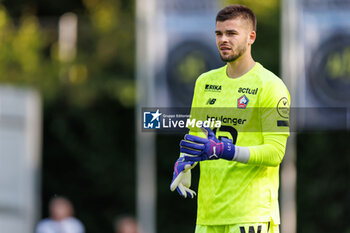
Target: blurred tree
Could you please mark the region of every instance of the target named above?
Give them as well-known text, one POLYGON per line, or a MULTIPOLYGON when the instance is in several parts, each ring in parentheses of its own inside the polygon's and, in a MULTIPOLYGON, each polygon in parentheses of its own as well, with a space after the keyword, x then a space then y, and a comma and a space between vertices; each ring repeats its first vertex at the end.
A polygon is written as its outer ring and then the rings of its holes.
MULTIPOLYGON (((135 93, 133 78, 134 78, 134 31, 133 3, 126 4, 117 0, 83 0, 80 10, 72 9, 77 12, 81 12, 78 16, 78 52, 76 58, 68 63, 61 63, 58 58, 58 51, 57 30, 42 28, 40 24, 45 24, 46 17, 41 21, 30 10, 21 15, 19 22, 14 22, 4 6, 0 6, 0 38, 2 42, 0 46, 0 70, 4 75, 0 77, 0 82, 21 85, 33 86, 42 92, 45 102, 50 100, 63 93, 68 96, 71 101, 78 105, 87 105, 93 102, 101 93, 105 93, 120 101, 122 105, 130 107, 134 105, 135 93), (45 56, 46 50, 50 51, 49 56, 45 56)), ((29 1, 22 1, 25 6, 29 5, 33 8, 41 8, 41 2, 29 1)), ((15 6, 5 0, 6 5, 15 7, 13 13, 18 14, 19 5, 15 6)), ((71 10, 68 5, 63 9, 71 10)), ((61 13, 59 9, 55 14, 61 13)), ((72 4, 73 7, 81 6, 72 4)))
POLYGON ((58 1, 52 0, 3 0, 1 1, 8 11, 11 17, 15 18, 22 17, 20 16, 29 12, 39 17, 52 16, 58 17, 69 11, 79 14, 83 13, 84 9, 83 5, 81 0, 62 0, 58 1))
POLYGON ((76 206, 77 215, 85 224, 88 232, 94 233, 103 232, 112 232, 112 225, 115 216, 127 213, 134 214, 135 210, 134 140, 133 134, 134 116, 134 53, 134 2, 121 0, 52 1, 17 0, 13 1, 3 1, 0 9, 0 83, 34 87, 40 91, 44 102, 43 170, 42 175, 43 214, 47 217, 47 205, 49 198, 56 194, 68 196, 76 206), (78 17, 78 36, 76 57, 72 61, 63 62, 58 59, 58 17, 67 12, 75 12, 78 17))
POLYGON ((44 59, 43 52, 43 48, 48 45, 45 39, 45 35, 41 30, 37 18, 32 15, 25 15, 21 17, 17 26, 16 26, 4 7, 0 5, 0 71, 2 74, 0 77, 0 82, 21 85, 28 85, 33 86, 41 90, 45 96, 50 96, 57 93, 56 86, 58 80, 54 78, 55 76, 55 65, 44 59))

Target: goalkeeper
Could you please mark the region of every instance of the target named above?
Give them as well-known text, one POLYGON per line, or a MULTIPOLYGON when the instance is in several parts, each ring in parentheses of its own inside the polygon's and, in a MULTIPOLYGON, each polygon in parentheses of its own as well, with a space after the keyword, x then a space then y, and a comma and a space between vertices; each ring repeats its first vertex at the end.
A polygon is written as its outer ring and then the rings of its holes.
POLYGON ((191 128, 189 132, 180 143, 180 158, 176 161, 174 169, 173 180, 170 187, 172 191, 176 190, 184 197, 194 197, 196 193, 190 189, 191 169, 200 162, 200 177, 198 191, 198 204, 196 228, 195 233, 265 233, 269 232, 278 233, 280 222, 278 200, 279 176, 279 166, 284 156, 287 139, 289 135, 289 113, 290 97, 287 89, 283 82, 275 75, 253 59, 251 55, 251 49, 256 37, 256 19, 254 13, 247 7, 240 5, 230 5, 218 12, 216 19, 216 42, 221 58, 227 65, 203 74, 196 81, 191 111, 191 115, 200 119, 220 119, 222 124, 220 128, 191 128))

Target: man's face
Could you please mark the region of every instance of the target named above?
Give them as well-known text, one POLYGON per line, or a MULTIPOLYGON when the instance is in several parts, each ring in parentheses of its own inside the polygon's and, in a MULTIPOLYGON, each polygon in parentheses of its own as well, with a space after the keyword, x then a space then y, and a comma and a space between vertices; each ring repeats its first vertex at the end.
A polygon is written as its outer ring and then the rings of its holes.
POLYGON ((227 20, 222 22, 217 20, 216 27, 216 42, 221 58, 225 62, 231 62, 237 60, 241 55, 245 53, 249 45, 253 43, 255 38, 255 32, 252 31, 252 27, 247 20, 238 17, 233 19, 227 20))
POLYGON ((71 216, 72 216, 72 208, 73 208, 69 202, 67 200, 58 198, 51 203, 50 208, 50 215, 54 220, 59 221, 60 221, 71 216))

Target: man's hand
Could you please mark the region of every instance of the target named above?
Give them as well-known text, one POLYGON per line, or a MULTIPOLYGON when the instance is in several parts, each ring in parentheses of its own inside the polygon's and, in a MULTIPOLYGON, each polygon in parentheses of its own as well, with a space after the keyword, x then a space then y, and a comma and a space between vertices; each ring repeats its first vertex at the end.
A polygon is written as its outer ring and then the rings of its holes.
POLYGON ((190 189, 191 181, 191 169, 195 167, 197 163, 195 162, 190 161, 186 162, 184 160, 183 154, 181 154, 180 158, 177 160, 174 166, 173 180, 170 186, 171 191, 177 190, 180 195, 185 198, 188 196, 192 198, 197 194, 194 191, 190 189))
POLYGON ((190 135, 186 134, 185 139, 181 141, 180 146, 180 152, 184 153, 185 161, 199 161, 219 159, 233 160, 235 153, 235 146, 230 139, 222 138, 221 140, 217 139, 213 131, 209 128, 201 128, 207 136, 207 138, 197 137, 199 136, 190 135))

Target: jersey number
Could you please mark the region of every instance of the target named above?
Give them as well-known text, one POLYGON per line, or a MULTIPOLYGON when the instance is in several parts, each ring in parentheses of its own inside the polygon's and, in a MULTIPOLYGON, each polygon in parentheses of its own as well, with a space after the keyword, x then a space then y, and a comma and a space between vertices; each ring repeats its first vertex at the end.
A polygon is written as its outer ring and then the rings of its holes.
MULTIPOLYGON (((238 133, 238 132, 234 127, 228 126, 222 126, 219 128, 214 128, 213 131, 216 136, 217 129, 222 132, 226 132, 230 133, 231 137, 232 135, 232 140, 233 144, 236 144, 238 133)), ((225 137, 223 136, 219 136, 218 138, 220 141, 222 137, 225 137)))

